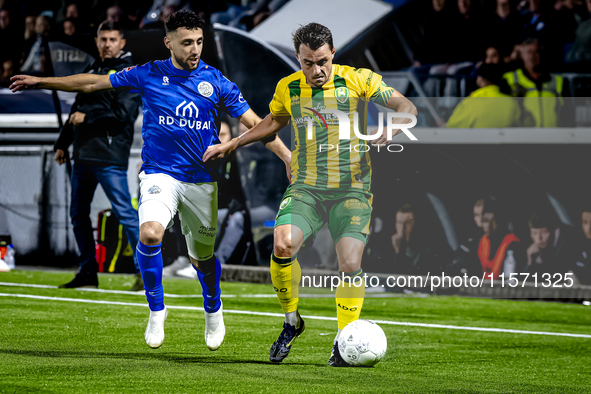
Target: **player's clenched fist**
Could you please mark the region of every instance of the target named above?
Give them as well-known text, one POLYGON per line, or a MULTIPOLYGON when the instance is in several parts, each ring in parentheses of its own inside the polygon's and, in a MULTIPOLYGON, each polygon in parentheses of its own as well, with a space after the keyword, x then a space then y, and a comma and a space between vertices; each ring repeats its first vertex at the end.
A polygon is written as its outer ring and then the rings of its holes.
POLYGON ((13 93, 22 90, 36 88, 39 82, 39 78, 37 77, 26 75, 16 75, 10 78, 12 82, 9 88, 13 93))
POLYGON ((227 142, 209 146, 206 151, 203 157, 202 161, 205 162, 210 159, 215 159, 222 158, 226 156, 235 150, 238 146, 238 140, 239 139, 235 138, 227 142))

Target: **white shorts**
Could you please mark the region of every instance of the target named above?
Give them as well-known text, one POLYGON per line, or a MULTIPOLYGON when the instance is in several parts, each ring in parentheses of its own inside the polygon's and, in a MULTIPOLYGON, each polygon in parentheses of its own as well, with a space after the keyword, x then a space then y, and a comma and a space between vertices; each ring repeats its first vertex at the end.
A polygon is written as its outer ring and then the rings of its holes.
POLYGON ((206 260, 212 256, 217 232, 217 217, 218 213, 217 194, 218 190, 216 182, 211 182, 192 184, 179 181, 166 174, 146 174, 142 171, 139 176, 140 182, 140 195, 139 218, 140 226, 144 223, 152 221, 160 223, 164 229, 171 227, 176 213, 178 210, 183 235, 185 235, 189 254, 194 260, 206 260))

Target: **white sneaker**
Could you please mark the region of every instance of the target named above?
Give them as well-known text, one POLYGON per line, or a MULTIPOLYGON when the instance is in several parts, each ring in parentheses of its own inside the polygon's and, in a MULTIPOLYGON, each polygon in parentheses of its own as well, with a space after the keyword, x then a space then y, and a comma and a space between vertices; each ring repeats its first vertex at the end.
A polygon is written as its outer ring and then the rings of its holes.
POLYGON ((198 275, 192 264, 190 264, 190 265, 183 269, 176 271, 176 276, 188 278, 193 279, 197 279, 198 275))
POLYGON ((163 276, 171 276, 169 277, 175 276, 177 271, 181 270, 191 265, 190 261, 187 257, 183 256, 179 256, 172 264, 168 266, 163 268, 163 276))
POLYGON ((205 318, 205 339, 206 345, 209 350, 214 351, 218 349, 221 345, 224 339, 225 335, 225 327, 223 317, 223 305, 221 305, 219 311, 212 313, 204 312, 205 318))
POLYGON ((145 340, 147 345, 152 348, 158 348, 162 345, 164 338, 164 323, 167 317, 167 307, 160 311, 151 311, 148 324, 145 333, 145 340))

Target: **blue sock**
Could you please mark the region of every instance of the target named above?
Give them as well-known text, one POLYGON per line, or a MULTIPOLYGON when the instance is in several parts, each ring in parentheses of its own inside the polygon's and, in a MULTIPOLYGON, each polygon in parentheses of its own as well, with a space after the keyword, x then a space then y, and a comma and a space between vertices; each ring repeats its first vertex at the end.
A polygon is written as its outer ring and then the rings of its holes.
POLYGON ((164 309, 164 300, 162 282, 163 261, 161 251, 161 243, 153 246, 148 246, 138 241, 136 255, 143 279, 146 297, 151 311, 159 311, 164 309))
POLYGON ((204 310, 209 313, 217 312, 221 306, 221 290, 220 286, 221 270, 221 264, 214 255, 212 258, 204 262, 204 266, 208 267, 208 272, 203 272, 193 267, 197 272, 199 281, 200 281, 202 288, 202 293, 204 301, 204 310))

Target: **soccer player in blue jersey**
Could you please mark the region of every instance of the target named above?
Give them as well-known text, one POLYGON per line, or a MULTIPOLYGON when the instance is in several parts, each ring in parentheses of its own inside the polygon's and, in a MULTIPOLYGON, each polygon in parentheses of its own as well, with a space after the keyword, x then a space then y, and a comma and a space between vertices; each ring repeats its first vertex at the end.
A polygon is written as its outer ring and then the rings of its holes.
MULTIPOLYGON (((205 343, 210 350, 216 350, 222 343, 225 335, 220 288, 221 266, 213 254, 217 225, 217 186, 213 176, 213 169, 203 163, 202 158, 208 146, 219 143, 218 131, 214 122, 219 110, 224 110, 250 128, 261 122, 260 118, 252 111, 235 84, 226 79, 221 72, 200 60, 203 42, 203 19, 190 11, 182 10, 172 14, 165 23, 166 35, 163 42, 171 52, 171 58, 165 61, 154 61, 109 75, 80 74, 61 78, 44 78, 22 75, 12 77, 11 91, 34 88, 89 92, 112 89, 119 89, 142 94, 144 119, 142 133, 143 140, 139 214, 140 224, 140 241, 137 246, 137 254, 151 313, 145 334, 146 343, 153 348, 160 347, 164 339, 164 324, 167 314, 163 296, 161 244, 165 229, 172 225, 172 219, 178 210, 190 256, 203 290, 205 317, 205 343)), ((292 152, 277 138, 265 144, 289 166, 292 152)))

